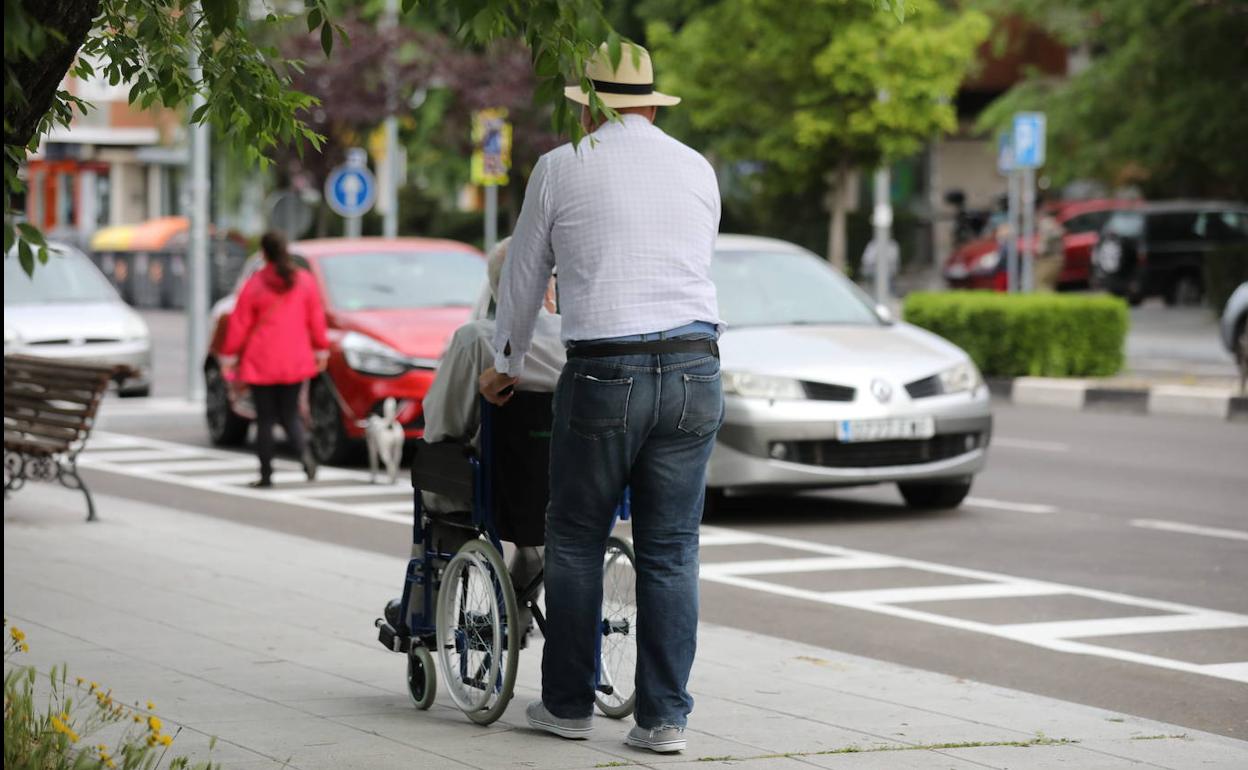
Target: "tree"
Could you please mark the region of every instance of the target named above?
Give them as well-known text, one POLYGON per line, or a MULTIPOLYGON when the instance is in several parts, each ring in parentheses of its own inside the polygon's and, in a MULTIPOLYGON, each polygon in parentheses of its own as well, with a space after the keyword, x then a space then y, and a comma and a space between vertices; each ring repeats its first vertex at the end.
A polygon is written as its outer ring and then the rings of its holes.
POLYGON ((993 4, 1004 12, 1019 12, 1073 46, 1085 46, 1092 55, 1089 67, 1064 79, 1031 77, 994 103, 981 118, 982 128, 1005 127, 1017 110, 1041 110, 1047 113, 1048 147, 1045 171, 1059 184, 1081 179, 1095 179, 1112 186, 1139 184, 1151 197, 1218 196, 1248 199, 1248 155, 1242 151, 1248 125, 1248 6, 1240 0, 1008 0, 993 4))
POLYGON ((683 130, 724 160, 757 164, 767 185, 777 191, 808 191, 828 188, 831 211, 829 254, 842 265, 844 185, 850 168, 903 159, 919 151, 932 137, 957 127, 952 98, 990 24, 980 12, 953 12, 936 0, 908 1, 905 24, 862 3, 839 0, 811 0, 797 19, 788 0, 722 0, 693 14, 678 32, 662 22, 648 29, 648 38, 658 52, 664 86, 685 99, 673 129, 683 130))

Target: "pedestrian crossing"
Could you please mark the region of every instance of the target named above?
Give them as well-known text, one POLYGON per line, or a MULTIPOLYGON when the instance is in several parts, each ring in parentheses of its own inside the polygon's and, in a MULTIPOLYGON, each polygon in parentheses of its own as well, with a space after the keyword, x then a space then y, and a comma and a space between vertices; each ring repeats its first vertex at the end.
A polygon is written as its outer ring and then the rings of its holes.
MULTIPOLYGON (((1057 652, 1091 656, 1248 683, 1248 615, 943 564, 733 528, 703 526, 701 535, 702 581, 818 604, 842 607, 992 636, 1057 652)), ((413 492, 405 475, 392 485, 380 475, 374 485, 365 470, 324 467, 314 483, 307 481, 297 463, 283 459, 275 462, 274 489, 256 490, 247 485, 257 477, 257 461, 252 455, 107 432, 97 432, 78 461, 81 467, 263 501, 278 501, 341 514, 411 525, 413 492)))

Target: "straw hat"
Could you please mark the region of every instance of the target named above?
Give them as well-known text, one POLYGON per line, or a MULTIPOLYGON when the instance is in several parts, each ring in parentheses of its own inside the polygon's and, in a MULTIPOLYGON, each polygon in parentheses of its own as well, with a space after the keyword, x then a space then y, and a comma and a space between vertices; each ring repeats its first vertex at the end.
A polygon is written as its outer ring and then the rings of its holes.
MULTIPOLYGON (((599 98, 603 104, 614 109, 647 106, 670 106, 680 103, 680 98, 655 91, 653 71, 650 55, 643 47, 630 43, 621 43, 621 54, 618 68, 612 68, 607 44, 603 43, 586 64, 586 75, 592 81, 599 98), (634 63, 634 50, 637 55, 634 63)), ((565 97, 584 106, 589 104, 589 94, 577 85, 565 87, 565 97)))

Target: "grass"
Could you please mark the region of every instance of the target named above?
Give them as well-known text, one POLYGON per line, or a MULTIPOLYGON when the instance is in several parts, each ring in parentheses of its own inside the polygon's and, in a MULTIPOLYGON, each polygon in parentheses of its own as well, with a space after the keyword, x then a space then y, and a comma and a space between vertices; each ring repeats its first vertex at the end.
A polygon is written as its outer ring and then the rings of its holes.
MULTIPOLYGON (((828 750, 801 752, 790 752, 743 756, 728 755, 699 757, 693 761, 704 762, 724 762, 787 758, 799 759, 809 757, 845 754, 964 749, 965 748, 1010 747, 1023 748, 1077 744, 1077 740, 1062 738, 1058 739, 1050 738, 1042 734, 1038 734, 1032 739, 1016 741, 977 741, 938 743, 909 745, 899 744, 864 748, 856 745, 851 745, 828 750)), ((636 766, 641 763, 616 761, 595 765, 595 768, 604 768, 636 766)), ((1158 738, 1187 736, 1155 736, 1158 738)))

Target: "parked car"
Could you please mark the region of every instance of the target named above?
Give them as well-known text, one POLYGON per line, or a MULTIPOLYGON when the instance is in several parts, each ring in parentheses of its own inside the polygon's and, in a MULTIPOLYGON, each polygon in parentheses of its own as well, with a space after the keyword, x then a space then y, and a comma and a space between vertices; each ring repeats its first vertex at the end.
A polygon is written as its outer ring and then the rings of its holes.
MULTIPOLYGON (((293 256, 316 277, 326 310, 331 352, 326 375, 313 380, 305 396, 305 418, 310 422, 310 445, 320 463, 339 463, 349 456, 364 436, 363 421, 371 414, 380 412, 387 397, 398 400, 397 418, 409 439, 420 438, 424 426, 422 400, 433 379, 439 359, 455 329, 467 321, 486 275, 483 255, 472 246, 454 241, 418 238, 387 239, 383 238, 306 240, 289 246, 293 256)), ((225 382, 218 359, 236 296, 249 276, 262 266, 264 260, 257 254, 248 260, 233 292, 214 306, 212 343, 203 367, 207 393, 206 415, 211 439, 221 446, 242 444, 256 413, 244 389, 225 382)))
POLYGON ((1134 210, 1116 212, 1106 223, 1094 251, 1094 284, 1137 304, 1152 296, 1162 296, 1168 305, 1190 305, 1200 303, 1204 294, 1202 274, 1204 256, 1213 250, 1227 246, 1248 244, 1248 207, 1243 204, 1209 201, 1172 201, 1146 204, 1134 210))
POLYGON ((1248 282, 1244 282, 1233 292, 1222 312, 1220 328, 1223 343, 1228 351, 1235 357, 1240 373, 1240 389, 1243 393, 1248 385, 1248 282))
MULTIPOLYGON (((1059 288, 1084 288, 1091 282, 1091 254, 1102 228, 1114 212, 1133 208, 1140 204, 1134 200, 1095 199, 1082 201, 1056 203, 1046 209, 1062 229, 1062 265, 1056 279, 1059 288)), ((979 239, 968 243, 956 250, 945 263, 944 276, 947 284, 953 288, 988 289, 1005 292, 1008 287, 1008 270, 1006 251, 1008 228, 1005 214, 1000 212, 988 221, 991 230, 979 239)), ((1017 243, 1021 253, 1022 239, 1017 243)))
POLYGON ((954 507, 969 493, 973 476, 985 466, 992 428, 988 389, 967 353, 932 333, 889 318, 868 296, 822 259, 796 245, 767 238, 726 235, 718 239, 712 269, 722 315, 729 327, 720 340, 726 416, 707 473, 711 493, 801 489, 896 483, 908 504, 917 507, 954 507))
POLYGON ((151 388, 152 349, 149 329, 141 316, 126 304, 99 269, 80 251, 62 243, 49 243, 49 261, 37 265, 32 276, 27 276, 14 252, 4 259, 4 353, 38 356, 73 362, 128 366, 136 374, 116 383, 122 396, 148 396, 151 388))

